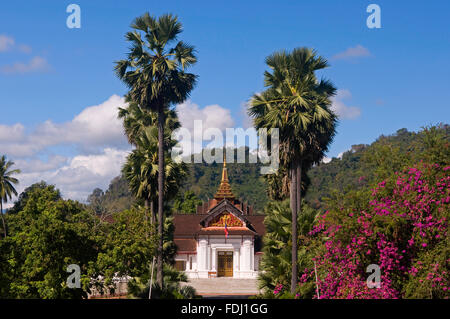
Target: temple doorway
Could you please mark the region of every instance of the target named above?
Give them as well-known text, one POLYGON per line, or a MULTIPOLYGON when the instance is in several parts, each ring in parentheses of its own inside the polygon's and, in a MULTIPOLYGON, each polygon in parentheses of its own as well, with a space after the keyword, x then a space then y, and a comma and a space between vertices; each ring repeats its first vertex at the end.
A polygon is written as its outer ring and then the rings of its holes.
POLYGON ((233 252, 222 251, 218 251, 218 271, 217 273, 218 277, 233 277, 233 252))

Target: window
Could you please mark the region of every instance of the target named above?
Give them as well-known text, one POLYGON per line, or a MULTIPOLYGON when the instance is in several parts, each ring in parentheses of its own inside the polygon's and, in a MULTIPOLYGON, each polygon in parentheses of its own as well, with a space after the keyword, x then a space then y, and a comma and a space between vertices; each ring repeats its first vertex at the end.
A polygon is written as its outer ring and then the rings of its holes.
POLYGON ((186 261, 182 260, 176 260, 175 262, 175 266, 176 270, 181 271, 185 271, 186 269, 186 261))

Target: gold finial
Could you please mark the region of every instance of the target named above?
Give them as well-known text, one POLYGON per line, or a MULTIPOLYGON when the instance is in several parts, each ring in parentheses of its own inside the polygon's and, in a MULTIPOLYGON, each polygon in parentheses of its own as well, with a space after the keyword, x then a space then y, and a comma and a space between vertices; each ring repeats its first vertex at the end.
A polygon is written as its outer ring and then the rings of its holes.
POLYGON ((228 182, 228 177, 226 165, 226 156, 224 156, 223 163, 222 176, 221 183, 226 182, 224 181, 228 182))
POLYGON ((234 196, 231 190, 231 187, 229 183, 226 164, 226 156, 224 156, 223 167, 222 172, 222 176, 219 188, 214 197, 215 199, 219 200, 227 198, 230 199, 234 199, 234 196))

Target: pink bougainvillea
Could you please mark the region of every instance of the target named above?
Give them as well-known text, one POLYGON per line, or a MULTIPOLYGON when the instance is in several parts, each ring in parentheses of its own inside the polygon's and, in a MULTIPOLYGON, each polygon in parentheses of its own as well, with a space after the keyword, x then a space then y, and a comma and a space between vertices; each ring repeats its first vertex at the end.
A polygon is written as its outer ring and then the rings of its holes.
POLYGON ((280 294, 283 290, 283 286, 282 284, 278 284, 275 288, 273 292, 274 295, 276 295, 280 294))
MULTIPOLYGON (((445 298, 449 296, 449 285, 448 258, 442 263, 430 261, 428 255, 435 249, 446 247, 445 242, 448 237, 448 222, 450 195, 450 177, 448 173, 449 167, 441 167, 436 164, 432 165, 420 164, 395 175, 395 177, 381 182, 373 189, 366 209, 358 211, 351 208, 342 208, 327 212, 322 216, 310 235, 325 241, 322 251, 315 259, 317 269, 320 298, 400 298, 405 297, 408 282, 420 276, 416 284, 426 286, 430 297, 438 295, 445 298), (380 266, 381 277, 380 288, 369 288, 365 281, 370 274, 365 271, 370 263, 380 266)), ((300 278, 299 286, 309 281, 315 281, 314 271, 306 268, 300 278)))

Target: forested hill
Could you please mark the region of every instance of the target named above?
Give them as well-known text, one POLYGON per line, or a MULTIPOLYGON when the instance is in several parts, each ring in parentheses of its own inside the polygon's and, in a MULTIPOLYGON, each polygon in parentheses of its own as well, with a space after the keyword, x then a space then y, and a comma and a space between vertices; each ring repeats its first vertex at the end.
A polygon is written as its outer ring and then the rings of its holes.
MULTIPOLYGON (((263 177, 260 173, 261 164, 239 163, 227 163, 228 176, 233 192, 237 198, 240 198, 245 201, 254 206, 257 211, 262 211, 267 201, 265 181, 263 177)), ((216 163, 208 164, 204 163, 202 164, 188 164, 189 170, 188 176, 183 186, 183 190, 191 190, 201 199, 205 201, 213 197, 219 187, 222 171, 222 163, 216 163)))
MULTIPOLYGON (((267 201, 265 181, 260 172, 261 163, 247 163, 227 163, 228 175, 233 192, 236 196, 254 206, 256 211, 262 211, 267 201)), ((182 186, 181 194, 189 190, 193 192, 199 199, 206 201, 212 198, 219 187, 222 170, 222 163, 216 163, 208 164, 204 162, 200 164, 188 164, 188 173, 186 178, 180 182, 182 186)), ((133 202, 132 197, 128 189, 127 182, 122 176, 118 176, 111 181, 108 189, 104 192, 100 189, 95 189, 88 199, 88 202, 97 206, 96 211, 104 210, 109 212, 122 210, 131 206, 133 202)))
MULTIPOLYGON (((309 172, 311 183, 308 189, 305 199, 315 207, 321 207, 326 199, 334 192, 343 193, 350 189, 356 189, 369 186, 374 180, 388 176, 391 172, 400 170, 406 165, 415 163, 421 160, 433 162, 433 158, 424 158, 422 152, 425 148, 430 149, 436 148, 431 152, 427 152, 426 156, 433 156, 433 152, 440 153, 438 158, 449 158, 450 126, 445 123, 419 132, 410 132, 406 129, 399 129, 395 134, 380 137, 370 145, 361 144, 352 146, 350 150, 344 153, 342 158, 334 158, 329 162, 313 167, 309 172), (443 148, 439 140, 448 146, 443 148)), ((260 172, 260 164, 231 164, 227 164, 230 182, 236 196, 253 205, 257 211, 262 211, 268 200, 266 192, 266 183, 260 172)), ((183 182, 183 192, 190 190, 202 200, 212 198, 220 182, 222 164, 189 164, 189 172, 187 177, 183 182)), ((131 205, 133 201, 127 187, 126 181, 122 177, 118 177, 113 180, 105 193, 98 189, 90 196, 91 203, 93 199, 108 211, 121 210, 131 205)))
POLYGON ((389 136, 380 136, 376 141, 369 145, 353 145, 350 150, 344 153, 341 159, 333 158, 329 163, 318 166, 310 170, 309 175, 311 183, 305 199, 315 206, 323 204, 325 198, 329 197, 333 193, 342 194, 351 189, 357 189, 372 185, 376 181, 386 178, 394 172, 399 171, 408 166, 412 166, 422 160, 431 163, 439 162, 438 159, 447 158, 447 164, 450 159, 449 147, 450 141, 450 126, 446 124, 427 128, 418 132, 410 132, 404 128, 389 136))

